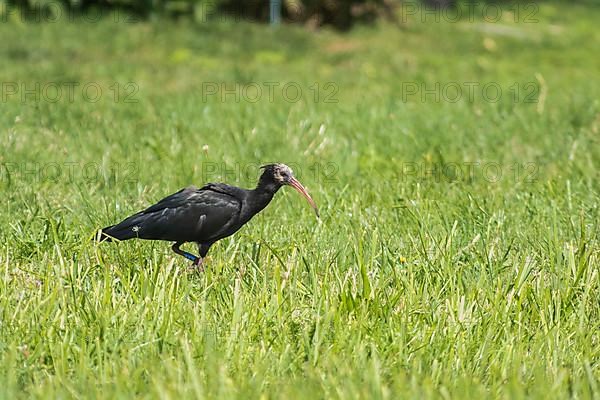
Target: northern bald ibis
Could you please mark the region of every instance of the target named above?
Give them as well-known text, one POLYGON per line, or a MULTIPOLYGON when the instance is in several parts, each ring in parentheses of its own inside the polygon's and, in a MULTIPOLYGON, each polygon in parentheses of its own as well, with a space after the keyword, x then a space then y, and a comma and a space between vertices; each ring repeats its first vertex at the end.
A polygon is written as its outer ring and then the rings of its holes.
POLYGON ((285 164, 277 163, 263 166, 264 170, 255 189, 244 189, 221 183, 210 183, 200 188, 192 186, 183 189, 161 200, 148 208, 129 217, 117 224, 103 228, 96 237, 101 241, 139 239, 173 241, 172 250, 192 262, 201 271, 203 260, 211 246, 217 241, 235 233, 255 215, 266 207, 280 188, 285 185, 291 186, 307 199, 318 217, 318 210, 316 204, 301 183, 295 178, 291 169, 285 164), (194 242, 198 245, 199 257, 180 249, 180 246, 187 242, 194 242))

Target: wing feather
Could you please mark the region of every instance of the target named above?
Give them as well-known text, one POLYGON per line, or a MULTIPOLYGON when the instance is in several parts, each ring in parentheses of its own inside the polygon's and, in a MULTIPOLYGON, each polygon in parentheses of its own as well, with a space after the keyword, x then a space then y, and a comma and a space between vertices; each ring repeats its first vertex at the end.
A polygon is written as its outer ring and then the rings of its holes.
POLYGON ((200 189, 193 187, 186 188, 166 197, 155 204, 114 226, 103 231, 109 235, 123 240, 136 237, 144 239, 176 241, 188 242, 193 241, 202 243, 211 242, 220 238, 235 221, 241 210, 241 199, 230 193, 220 190, 212 190, 208 185, 200 189))

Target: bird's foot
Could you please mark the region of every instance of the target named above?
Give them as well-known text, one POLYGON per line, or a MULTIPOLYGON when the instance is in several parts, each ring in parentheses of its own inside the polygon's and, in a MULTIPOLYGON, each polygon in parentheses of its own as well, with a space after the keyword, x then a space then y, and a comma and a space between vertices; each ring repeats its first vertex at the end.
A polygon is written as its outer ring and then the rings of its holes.
POLYGON ((195 272, 202 273, 204 272, 203 259, 202 257, 197 257, 193 262, 190 267, 190 270, 195 272))

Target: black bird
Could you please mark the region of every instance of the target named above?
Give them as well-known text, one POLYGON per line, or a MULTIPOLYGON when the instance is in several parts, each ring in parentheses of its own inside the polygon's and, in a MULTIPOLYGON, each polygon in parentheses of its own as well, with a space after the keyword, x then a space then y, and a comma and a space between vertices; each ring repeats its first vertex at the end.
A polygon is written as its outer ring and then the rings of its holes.
POLYGON ((200 188, 192 186, 183 189, 163 199, 146 209, 127 218, 118 224, 103 228, 97 236, 100 241, 125 240, 135 238, 151 240, 160 240, 176 242, 171 246, 173 251, 193 262, 201 270, 203 260, 212 245, 217 241, 235 233, 255 215, 267 206, 277 191, 284 185, 290 185, 306 198, 318 217, 318 210, 315 203, 301 183, 294 177, 291 169, 283 163, 263 165, 264 170, 255 189, 244 189, 220 183, 210 183, 200 188), (181 244, 194 241, 198 246, 199 257, 180 249, 181 244))

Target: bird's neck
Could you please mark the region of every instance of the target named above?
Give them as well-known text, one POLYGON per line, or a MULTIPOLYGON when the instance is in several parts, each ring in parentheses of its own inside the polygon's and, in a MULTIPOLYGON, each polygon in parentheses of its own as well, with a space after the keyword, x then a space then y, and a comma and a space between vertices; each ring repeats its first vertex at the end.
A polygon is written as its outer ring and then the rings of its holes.
POLYGON ((279 189, 281 185, 271 184, 260 184, 254 189, 249 191, 249 194, 247 199, 249 210, 254 214, 259 212, 267 206, 270 202, 275 194, 279 189))

